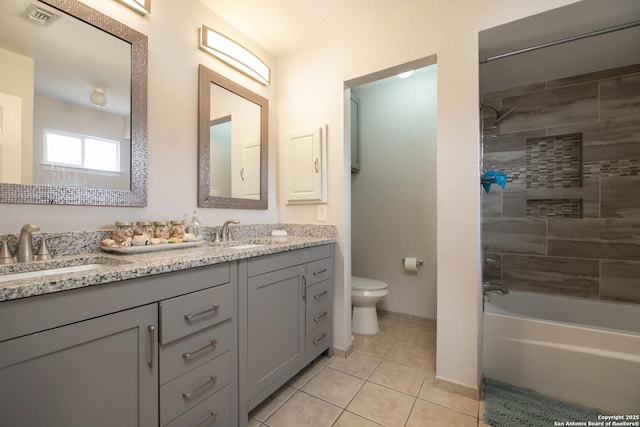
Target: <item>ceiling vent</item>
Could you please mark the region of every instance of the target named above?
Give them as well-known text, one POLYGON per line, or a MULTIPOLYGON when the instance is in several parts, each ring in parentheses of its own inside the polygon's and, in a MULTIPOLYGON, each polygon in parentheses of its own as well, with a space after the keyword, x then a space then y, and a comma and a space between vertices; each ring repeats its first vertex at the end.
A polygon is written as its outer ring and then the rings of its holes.
POLYGON ((48 26, 52 24, 60 15, 37 4, 33 3, 20 15, 27 19, 31 22, 38 25, 44 26, 48 26))

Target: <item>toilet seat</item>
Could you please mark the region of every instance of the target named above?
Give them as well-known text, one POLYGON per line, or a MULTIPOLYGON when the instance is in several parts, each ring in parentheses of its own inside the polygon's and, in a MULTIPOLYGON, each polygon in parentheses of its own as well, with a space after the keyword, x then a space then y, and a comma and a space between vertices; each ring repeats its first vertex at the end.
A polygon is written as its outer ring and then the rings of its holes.
POLYGON ((351 286, 352 290, 361 291, 370 291, 383 290, 388 288, 388 284, 377 280, 371 279, 352 276, 352 282, 351 286))

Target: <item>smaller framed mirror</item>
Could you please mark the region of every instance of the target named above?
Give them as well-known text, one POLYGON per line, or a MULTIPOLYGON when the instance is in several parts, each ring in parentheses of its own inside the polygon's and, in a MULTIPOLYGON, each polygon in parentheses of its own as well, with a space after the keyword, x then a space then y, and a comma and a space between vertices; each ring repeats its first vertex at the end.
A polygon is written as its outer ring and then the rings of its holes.
POLYGON ((198 207, 249 209, 267 209, 268 205, 267 191, 268 187, 268 100, 254 93, 200 64, 199 69, 199 96, 198 207))

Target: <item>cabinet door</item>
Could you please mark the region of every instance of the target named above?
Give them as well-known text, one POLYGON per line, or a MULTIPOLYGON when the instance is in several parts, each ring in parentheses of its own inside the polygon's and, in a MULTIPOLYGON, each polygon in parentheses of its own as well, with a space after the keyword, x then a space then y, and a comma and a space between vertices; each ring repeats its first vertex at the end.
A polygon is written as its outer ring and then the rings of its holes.
POLYGON ((250 399, 266 389, 290 370, 296 368, 302 362, 304 350, 304 302, 302 298, 302 278, 305 272, 304 264, 248 278, 248 336, 248 393, 250 399))
POLYGON ((69 427, 158 426, 157 325, 157 303, 53 329, 0 343, 0 426, 26 426, 69 427))
POLYGON ((322 135, 322 127, 309 130, 293 133, 287 137, 284 150, 286 197, 287 203, 309 203, 326 202, 326 146, 323 142, 322 135))

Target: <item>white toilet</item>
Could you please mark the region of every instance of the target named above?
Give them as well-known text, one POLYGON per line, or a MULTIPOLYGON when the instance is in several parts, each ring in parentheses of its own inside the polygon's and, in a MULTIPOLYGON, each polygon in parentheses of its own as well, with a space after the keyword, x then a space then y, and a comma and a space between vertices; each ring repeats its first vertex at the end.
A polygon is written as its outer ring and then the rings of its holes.
POLYGON ((351 276, 351 295, 353 308, 352 315, 352 332, 358 334, 377 334, 379 330, 376 308, 376 304, 389 294, 387 283, 371 279, 351 276))

